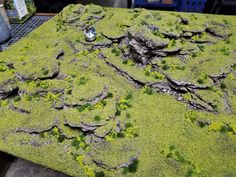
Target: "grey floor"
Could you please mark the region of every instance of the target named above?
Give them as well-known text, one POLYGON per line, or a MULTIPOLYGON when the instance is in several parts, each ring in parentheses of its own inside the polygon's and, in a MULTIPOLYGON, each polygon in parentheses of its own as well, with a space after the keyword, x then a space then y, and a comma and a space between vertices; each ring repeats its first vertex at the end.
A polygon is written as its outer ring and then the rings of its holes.
POLYGON ((8 171, 5 176, 6 177, 68 177, 68 176, 52 170, 32 163, 24 160, 22 159, 17 158, 11 165, 8 171))
MULTIPOLYGON (((22 159, 17 158, 11 165, 5 177, 68 177, 68 176, 52 170, 32 163, 24 160, 22 159)), ((79 3, 86 4, 92 3, 104 6, 117 7, 127 7, 127 1, 125 0, 78 0, 79 3)))

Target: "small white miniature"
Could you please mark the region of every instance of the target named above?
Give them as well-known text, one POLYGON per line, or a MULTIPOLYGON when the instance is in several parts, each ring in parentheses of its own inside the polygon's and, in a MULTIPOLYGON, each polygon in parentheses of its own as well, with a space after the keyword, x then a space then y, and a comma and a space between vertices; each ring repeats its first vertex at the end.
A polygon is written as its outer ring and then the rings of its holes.
POLYGON ((96 40, 96 33, 97 35, 95 28, 93 27, 88 27, 90 28, 86 28, 86 31, 85 29, 84 33, 86 37, 86 41, 88 42, 91 42, 95 40, 96 40))

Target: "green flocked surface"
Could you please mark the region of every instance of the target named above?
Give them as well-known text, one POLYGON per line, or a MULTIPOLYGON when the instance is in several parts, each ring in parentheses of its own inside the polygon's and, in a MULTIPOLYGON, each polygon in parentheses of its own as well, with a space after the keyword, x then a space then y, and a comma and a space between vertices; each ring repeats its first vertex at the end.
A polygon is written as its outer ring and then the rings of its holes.
POLYGON ((120 9, 104 8, 93 5, 84 6, 80 5, 70 5, 52 19, 2 53, 0 55, 0 150, 62 172, 72 176, 85 177, 123 176, 152 177, 156 176, 165 177, 181 176, 192 177, 231 177, 236 176, 236 17, 168 12, 149 11, 142 9, 120 9), (98 36, 94 42, 86 42, 83 31, 90 26, 95 27, 98 36))

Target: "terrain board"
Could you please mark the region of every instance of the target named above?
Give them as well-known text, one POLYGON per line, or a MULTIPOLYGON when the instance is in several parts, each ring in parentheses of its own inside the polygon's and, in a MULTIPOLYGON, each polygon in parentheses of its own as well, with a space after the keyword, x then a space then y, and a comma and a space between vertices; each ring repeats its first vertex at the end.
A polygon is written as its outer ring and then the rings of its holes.
POLYGON ((106 8, 94 5, 69 5, 60 13, 5 51, 0 54, 0 150, 62 172, 69 175, 81 177, 136 176, 144 177, 167 176, 205 177, 209 176, 220 177, 231 177, 236 176, 236 17, 215 15, 154 11, 142 9, 132 9, 106 8), (86 41, 84 31, 93 26, 97 32, 96 40, 90 42, 86 41))

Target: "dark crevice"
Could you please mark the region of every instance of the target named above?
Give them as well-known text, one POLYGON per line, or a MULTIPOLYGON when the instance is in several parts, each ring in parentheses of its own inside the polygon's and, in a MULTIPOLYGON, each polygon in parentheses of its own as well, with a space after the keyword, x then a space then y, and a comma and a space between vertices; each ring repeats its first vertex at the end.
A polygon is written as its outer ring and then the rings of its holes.
POLYGON ((2 87, 0 87, 0 100, 6 99, 12 97, 14 97, 20 94, 17 92, 19 92, 19 88, 17 87, 15 87, 9 90, 5 89, 2 87))
POLYGON ((59 110, 61 110, 69 108, 78 108, 82 106, 91 105, 91 106, 96 104, 101 101, 105 99, 109 96, 108 93, 109 93, 108 90, 108 86, 105 85, 102 91, 97 95, 91 98, 86 99, 82 100, 79 101, 85 102, 80 104, 78 103, 72 104, 65 102, 65 100, 64 96, 62 96, 60 102, 61 102, 58 106, 57 102, 53 102, 52 108, 59 110))
POLYGON ((7 63, 7 67, 10 69, 11 69, 15 70, 14 63, 7 63))
POLYGON ((62 60, 64 55, 65 55, 64 51, 62 49, 61 52, 60 50, 56 56, 57 61, 58 60, 62 60))
POLYGON ((183 25, 188 25, 189 24, 189 20, 187 18, 181 17, 180 16, 180 20, 183 25))
POLYGON ((92 134, 98 138, 103 139, 112 132, 113 129, 111 127, 110 129, 106 131, 107 132, 102 135, 95 132, 93 133, 95 134, 92 134))
POLYGON ((225 111, 229 114, 233 113, 232 112, 232 106, 231 105, 228 96, 229 98, 228 93, 227 91, 222 92, 224 93, 223 97, 222 97, 225 107, 225 111))
POLYGON ((122 76, 126 78, 127 80, 135 85, 135 87, 140 88, 145 86, 147 84, 143 82, 136 79, 131 76, 126 72, 120 69, 116 66, 113 64, 109 62, 107 61, 109 60, 104 59, 105 63, 109 66, 113 68, 114 70, 122 76))
MULTIPOLYGON (((188 92, 192 94, 198 99, 203 102, 207 105, 210 107, 208 107, 204 106, 198 103, 194 103, 197 105, 199 106, 197 107, 201 106, 205 109, 204 110, 211 112, 213 112, 217 113, 217 111, 215 109, 213 104, 205 100, 198 94, 193 90, 192 89, 188 89, 188 92)), ((191 101, 193 105, 193 103, 195 102, 191 101)))
POLYGON ((107 36, 103 33, 101 33, 103 37, 107 38, 107 39, 112 41, 112 43, 120 43, 120 41, 126 37, 128 36, 125 35, 120 37, 114 38, 109 37, 107 36))
POLYGON ((200 40, 190 40, 191 43, 200 44, 211 44, 211 45, 216 43, 216 42, 205 40, 206 41, 200 40))
POLYGON ((44 80, 49 80, 57 78, 57 75, 58 77, 60 71, 59 66, 59 64, 57 68, 53 70, 51 74, 47 76, 39 76, 35 78, 31 78, 23 75, 19 73, 16 73, 16 77, 17 77, 19 81, 25 81, 23 82, 27 81, 31 81, 44 80))
POLYGON ((107 143, 104 138, 105 137, 100 137, 95 134, 96 133, 86 132, 86 137, 88 138, 86 142, 88 142, 88 144, 93 145, 97 146, 95 145, 98 143, 102 143, 103 144, 107 143))
POLYGON ((28 111, 22 108, 13 106, 14 105, 10 105, 9 108, 10 110, 21 113, 26 114, 30 114, 30 111, 28 111))
POLYGON ((84 132, 92 132, 94 131, 99 127, 103 126, 107 123, 95 123, 97 124, 89 123, 84 123, 82 122, 78 124, 76 123, 71 122, 66 119, 64 123, 64 125, 68 126, 72 128, 76 128, 80 129, 84 132))
POLYGON ((207 27, 205 31, 215 37, 220 38, 226 39, 228 37, 225 35, 223 35, 217 32, 215 29, 207 27))
POLYGON ((181 81, 179 81, 169 78, 171 77, 166 76, 166 77, 171 85, 175 88, 178 89, 184 88, 185 89, 189 88, 191 89, 206 90, 210 88, 207 86, 201 86, 190 83, 185 82, 181 81))
POLYGON ((71 49, 72 49, 75 55, 77 53, 81 51, 79 49, 78 51, 75 47, 75 43, 74 43, 71 41, 67 41, 71 49))
MULTIPOLYGON (((87 28, 91 26, 93 26, 99 21, 105 17, 105 15, 101 16, 100 17, 98 16, 89 16, 91 17, 96 20, 93 22, 95 23, 87 25, 83 24, 83 26, 81 26, 81 30, 83 31, 87 28)), ((90 19, 88 18, 89 20, 93 20, 90 18, 90 19)))
POLYGON ((100 101, 104 99, 108 96, 108 86, 105 85, 102 91, 101 90, 101 94, 100 92, 97 96, 84 100, 81 101, 85 101, 85 102, 93 105, 98 103, 100 101))
POLYGON ((189 32, 193 34, 194 35, 200 35, 206 30, 204 29, 194 29, 190 30, 184 29, 183 32, 189 32))
MULTIPOLYGON (((53 130, 56 128, 58 131, 58 135, 60 136, 56 138, 68 139, 68 140, 76 138, 76 136, 69 136, 63 132, 63 129, 62 129, 58 120, 55 120, 55 121, 52 125, 47 128, 42 129, 36 128, 27 128, 23 127, 19 128, 16 129, 16 133, 22 132, 30 134, 35 135, 35 134, 42 135, 47 132, 52 132, 53 134, 53 130)), ((92 133, 92 134, 94 133, 93 131, 97 128, 101 126, 103 126, 103 124, 95 125, 84 123, 77 124, 75 123, 70 123, 69 121, 65 120, 64 125, 66 127, 68 127, 72 129, 73 130, 77 130, 87 134, 92 133)))
POLYGON ((204 106, 198 103, 188 100, 189 101, 187 101, 191 108, 194 109, 200 110, 208 112, 214 112, 215 114, 215 111, 204 106))
MULTIPOLYGON (((138 80, 134 78, 127 73, 108 61, 108 60, 102 53, 98 56, 103 60, 104 60, 107 65, 111 67, 119 74, 123 77, 124 77, 134 85, 135 87, 140 88, 147 86, 159 92, 166 93, 175 96, 177 100, 185 103, 189 104, 192 108, 204 111, 213 112, 218 112, 214 109, 214 105, 211 104, 213 103, 208 102, 203 99, 199 95, 194 92, 194 90, 208 90, 210 86, 201 86, 190 83, 184 82, 180 82, 170 78, 169 76, 162 72, 161 73, 167 78, 167 82, 146 83, 138 80), (207 107, 198 103, 193 102, 195 101, 185 100, 183 99, 182 94, 186 94, 184 93, 190 93, 194 95, 200 100, 207 104, 210 107, 207 107)), ((158 65, 153 65, 154 70, 156 70, 160 72, 159 67, 158 65)))
POLYGON ((54 71, 51 75, 52 76, 41 77, 34 79, 37 80, 51 80, 57 78, 58 74, 59 76, 60 70, 58 66, 58 69, 54 71))
POLYGON ((21 132, 27 133, 30 134, 38 134, 44 132, 50 131, 51 130, 55 127, 57 127, 59 130, 58 126, 59 128, 59 120, 57 119, 55 119, 54 123, 51 125, 47 127, 49 128, 40 129, 42 128, 27 128, 23 127, 19 128, 16 129, 16 133, 21 132))
POLYGON ((92 156, 90 155, 92 158, 94 163, 98 166, 102 168, 110 170, 114 170, 116 169, 128 167, 136 161, 138 160, 139 154, 138 152, 135 156, 130 157, 128 161, 118 165, 114 166, 110 166, 101 161, 97 160, 92 156))
POLYGON ((224 73, 217 75, 213 75, 209 76, 210 80, 211 78, 214 84, 218 84, 221 80, 225 79, 230 72, 226 73, 224 73))
POLYGON ((171 39, 175 39, 176 40, 180 38, 180 36, 181 35, 170 32, 162 32, 162 33, 165 39, 166 38, 171 39))

